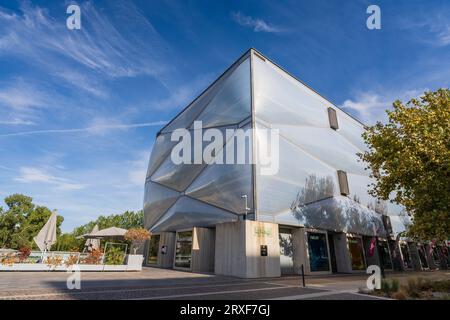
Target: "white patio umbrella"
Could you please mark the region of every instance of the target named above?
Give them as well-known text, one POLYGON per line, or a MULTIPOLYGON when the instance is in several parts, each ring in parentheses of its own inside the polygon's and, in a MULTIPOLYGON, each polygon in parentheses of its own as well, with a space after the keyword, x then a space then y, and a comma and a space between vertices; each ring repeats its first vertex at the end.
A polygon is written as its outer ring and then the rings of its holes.
MULTIPOLYGON (((100 246, 100 240, 95 238, 88 238, 86 242, 85 243, 85 247, 87 248, 91 247, 93 250, 97 250, 100 246)), ((97 224, 96 224, 92 230, 90 234, 91 234, 95 233, 99 231, 99 228, 97 224)))
POLYGON ((48 220, 44 226, 39 232, 37 236, 33 238, 33 239, 41 251, 44 252, 50 250, 51 246, 56 242, 57 238, 56 232, 57 228, 57 216, 56 212, 53 212, 48 220))
POLYGON ((115 227, 111 227, 109 228, 103 229, 96 232, 93 232, 83 236, 86 238, 99 238, 118 237, 123 237, 127 231, 126 229, 119 228, 115 227))

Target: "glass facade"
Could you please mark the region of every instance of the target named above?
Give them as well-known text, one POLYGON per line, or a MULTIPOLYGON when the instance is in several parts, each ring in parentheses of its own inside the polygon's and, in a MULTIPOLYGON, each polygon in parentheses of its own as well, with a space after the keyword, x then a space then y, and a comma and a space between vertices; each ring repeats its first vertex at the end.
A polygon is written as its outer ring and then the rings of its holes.
MULTIPOLYGON (((364 151, 365 147, 361 135, 364 131, 363 125, 325 99, 317 93, 269 61, 253 56, 254 113, 256 128, 256 149, 265 143, 264 136, 259 134, 259 129, 279 129, 279 171, 273 176, 256 175, 256 204, 258 220, 294 226, 302 226, 340 232, 354 233, 369 236, 374 234, 385 237, 385 231, 378 213, 390 214, 387 204, 378 202, 367 193, 368 185, 373 182, 363 163, 358 160, 357 153, 364 151), (344 170, 347 174, 350 193, 347 197, 341 197, 337 178, 337 170, 344 170), (329 125, 328 108, 336 110, 338 129, 334 130, 329 125)), ((261 171, 258 163, 256 172, 261 171)), ((398 232, 403 231, 400 225, 398 232)))
POLYGON ((322 233, 307 232, 308 252, 311 272, 326 271, 330 271, 330 265, 327 245, 326 234, 322 233))
POLYGON ((204 161, 195 164, 193 150, 187 157, 191 163, 175 164, 170 154, 177 143, 170 140, 175 129, 187 129, 191 136, 184 135, 183 139, 190 139, 191 146, 194 147, 194 135, 199 134, 202 141, 202 156, 210 142, 202 138, 206 128, 219 130, 225 139, 218 149, 214 152, 213 158, 226 157, 226 150, 230 148, 231 142, 226 134, 226 130, 235 130, 243 120, 250 119, 251 109, 250 58, 248 54, 240 59, 203 93, 167 125, 162 129, 155 142, 149 162, 144 199, 145 226, 152 231, 169 231, 196 226, 212 226, 218 223, 233 221, 246 212, 245 203, 242 196, 247 194, 247 206, 253 211, 253 173, 251 163, 251 148, 241 145, 242 141, 233 139, 234 148, 244 150, 249 161, 241 165, 209 164, 204 161), (194 121, 202 121, 203 130, 194 129, 194 121))
POLYGON ((362 239, 358 237, 348 237, 347 239, 348 243, 349 251, 351 259, 352 269, 353 270, 365 270, 366 267, 364 257, 364 251, 363 246, 362 239))
POLYGON ((159 251, 160 235, 152 235, 149 242, 147 258, 147 264, 152 265, 157 264, 157 260, 159 251))
POLYGON ((177 235, 176 242, 175 261, 174 265, 178 268, 189 269, 191 268, 192 253, 192 241, 193 231, 184 231, 182 232, 178 232, 177 235))

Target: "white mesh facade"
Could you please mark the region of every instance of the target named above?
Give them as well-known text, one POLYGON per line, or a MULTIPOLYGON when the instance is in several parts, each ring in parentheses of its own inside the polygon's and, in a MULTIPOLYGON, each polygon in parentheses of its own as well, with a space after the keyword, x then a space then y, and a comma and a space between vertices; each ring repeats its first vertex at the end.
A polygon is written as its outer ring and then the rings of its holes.
MULTIPOLYGON (((367 193, 368 186, 372 181, 356 154, 365 148, 361 135, 364 130, 363 125, 271 62, 251 50, 242 57, 199 97, 162 129, 156 140, 150 160, 146 183, 144 206, 146 227, 154 231, 172 231, 194 227, 212 226, 218 223, 236 220, 246 212, 243 195, 247 196, 247 203, 252 219, 292 226, 304 226, 336 231, 372 235, 376 229, 381 236, 385 233, 381 220, 381 214, 391 215, 395 234, 403 230, 402 220, 399 216, 403 208, 387 203, 380 203, 367 193), (204 128, 235 129, 243 126, 255 129, 251 138, 255 143, 246 152, 252 157, 265 141, 259 129, 279 129, 279 171, 273 175, 261 175, 258 164, 254 167, 250 164, 209 164, 175 165, 169 156, 175 143, 170 141, 171 132, 181 127, 193 131, 194 120, 202 120, 204 128), (340 194, 337 174, 338 169, 347 173, 350 194, 346 197, 340 194), (330 127, 327 108, 336 109, 339 127, 336 131, 330 127)), ((228 140, 219 155, 226 153, 228 140)))

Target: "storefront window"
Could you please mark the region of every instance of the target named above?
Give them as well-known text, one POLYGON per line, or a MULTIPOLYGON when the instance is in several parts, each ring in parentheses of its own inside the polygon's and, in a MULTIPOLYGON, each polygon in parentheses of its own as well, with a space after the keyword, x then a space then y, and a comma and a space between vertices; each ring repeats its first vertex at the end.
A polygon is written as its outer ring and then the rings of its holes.
POLYGON ((404 268, 409 269, 413 268, 412 263, 410 258, 410 254, 408 246, 406 243, 402 243, 400 246, 403 259, 404 267, 404 268))
POLYGON ((421 244, 418 248, 419 257, 421 262, 422 268, 428 268, 428 265, 425 253, 424 247, 421 244))
POLYGON ((177 235, 176 248, 175 263, 175 267, 180 268, 190 269, 191 265, 192 249, 192 231, 185 231, 183 232, 178 232, 177 235))
POLYGON ((348 242, 349 250, 351 258, 352 268, 354 270, 365 270, 364 254, 362 242, 362 238, 358 238, 348 237, 348 242))
POLYGON ((440 259, 439 255, 440 247, 436 246, 432 248, 432 255, 433 261, 436 267, 440 268, 440 259))
POLYGON ((147 263, 150 264, 156 264, 158 255, 160 239, 160 235, 152 235, 150 239, 148 250, 147 263))
POLYGON ((310 264, 310 268, 312 272, 319 271, 330 271, 330 269, 328 253, 326 237, 326 234, 320 233, 308 233, 308 249, 310 264))
POLYGON ((380 263, 382 263, 384 268, 387 269, 391 269, 393 268, 392 265, 388 243, 389 242, 381 240, 379 241, 379 245, 380 259, 381 259, 380 263))

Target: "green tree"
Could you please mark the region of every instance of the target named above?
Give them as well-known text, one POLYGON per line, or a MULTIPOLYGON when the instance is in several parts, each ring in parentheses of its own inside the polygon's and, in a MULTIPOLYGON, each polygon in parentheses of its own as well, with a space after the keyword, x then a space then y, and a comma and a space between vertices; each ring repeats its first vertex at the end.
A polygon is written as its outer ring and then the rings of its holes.
MULTIPOLYGON (((106 216, 99 216, 97 219, 76 228, 70 233, 65 233, 58 237, 57 243, 51 248, 60 251, 66 251, 74 249, 83 250, 86 239, 76 239, 80 236, 91 232, 96 224, 99 226, 99 229, 103 229, 111 227, 116 227, 128 229, 143 227, 143 211, 141 210, 136 212, 132 211, 127 211, 121 214, 114 214, 106 216)), ((120 243, 124 241, 116 241, 120 243)))
MULTIPOLYGON (((21 194, 14 194, 5 198, 4 201, 8 207, 7 211, 0 210, 0 247, 4 247, 17 249, 23 246, 28 246, 37 248, 33 240, 33 238, 46 223, 52 212, 47 208, 43 206, 35 206, 32 201, 32 198, 21 194)), ((60 227, 63 221, 63 217, 58 215, 57 224, 57 235, 61 234, 60 227)))
POLYGON ((106 216, 100 216, 95 220, 76 228, 72 233, 77 236, 85 234, 90 233, 96 224, 99 226, 99 229, 103 229, 111 227, 117 227, 125 229, 143 227, 143 211, 141 210, 136 212, 132 211, 127 211, 121 214, 114 214, 106 216))
POLYGON ((376 181, 369 192, 380 199, 387 200, 391 197, 391 201, 403 205, 413 218, 413 222, 408 231, 409 235, 422 240, 436 239, 441 240, 450 239, 450 89, 440 89, 434 92, 425 92, 423 96, 418 99, 412 99, 405 105, 398 101, 393 102, 393 111, 387 111, 388 121, 385 125, 379 122, 368 128, 363 137, 368 146, 368 150, 360 155, 361 159, 368 163, 368 167, 376 181))

